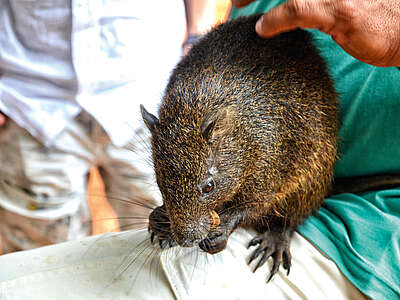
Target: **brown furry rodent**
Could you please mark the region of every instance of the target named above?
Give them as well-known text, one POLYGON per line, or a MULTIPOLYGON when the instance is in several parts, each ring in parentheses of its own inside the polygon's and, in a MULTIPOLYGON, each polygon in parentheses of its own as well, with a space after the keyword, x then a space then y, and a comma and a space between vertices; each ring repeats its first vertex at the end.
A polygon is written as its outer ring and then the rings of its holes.
POLYGON ((334 166, 337 154, 338 110, 337 96, 323 60, 312 44, 310 34, 301 30, 285 33, 271 39, 259 38, 254 29, 259 15, 246 18, 240 18, 221 25, 203 37, 178 64, 170 78, 157 118, 142 107, 143 118, 152 135, 152 149, 157 182, 163 197, 164 204, 153 211, 149 219, 149 228, 163 246, 177 244, 186 247, 199 245, 206 252, 215 253, 224 249, 230 234, 239 226, 253 225, 260 233, 248 246, 258 245, 250 260, 260 257, 257 267, 261 266, 270 256, 275 260, 269 280, 276 273, 281 263, 289 273, 291 256, 289 249, 292 232, 302 221, 320 207, 331 186, 334 166))

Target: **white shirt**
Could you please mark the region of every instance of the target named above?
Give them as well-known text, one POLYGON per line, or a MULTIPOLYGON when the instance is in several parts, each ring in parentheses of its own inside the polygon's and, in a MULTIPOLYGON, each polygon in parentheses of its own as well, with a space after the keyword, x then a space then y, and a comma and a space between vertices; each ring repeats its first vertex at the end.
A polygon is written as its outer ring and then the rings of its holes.
POLYGON ((185 32, 185 14, 183 0, 158 0, 152 1, 130 0, 0 0, 0 74, 0 110, 26 129, 48 147, 55 138, 76 115, 83 109, 91 113, 103 127, 116 145, 124 145, 131 139, 135 130, 142 125, 138 104, 145 104, 146 108, 155 114, 171 70, 180 58, 181 46, 185 32))
POLYGON ((157 242, 152 247, 148 231, 128 231, 110 235, 98 236, 16 253, 0 256, 0 299, 11 300, 96 299, 124 299, 157 300, 176 299, 180 300, 215 299, 261 300, 270 299, 344 299, 363 300, 367 298, 344 277, 335 264, 304 238, 296 233, 291 243, 292 263, 289 277, 281 266, 279 271, 270 282, 266 283, 272 264, 270 260, 253 274, 256 260, 250 266, 246 263, 256 247, 247 248, 248 242, 255 236, 255 232, 238 229, 230 237, 226 249, 214 255, 208 254, 196 247, 190 248, 175 247, 161 251, 157 242))

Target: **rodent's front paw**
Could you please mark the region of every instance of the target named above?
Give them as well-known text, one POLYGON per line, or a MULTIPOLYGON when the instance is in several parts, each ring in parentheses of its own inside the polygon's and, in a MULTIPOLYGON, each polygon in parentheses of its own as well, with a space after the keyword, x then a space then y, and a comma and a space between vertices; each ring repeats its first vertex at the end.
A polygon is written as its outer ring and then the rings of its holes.
POLYGON ((170 227, 170 222, 168 216, 166 215, 166 211, 164 205, 158 207, 153 210, 149 217, 149 222, 148 231, 152 233, 150 238, 152 245, 154 242, 156 236, 159 241, 159 244, 162 249, 170 247, 176 245, 175 241, 172 238, 170 227))
POLYGON ((224 229, 220 226, 210 231, 206 238, 199 243, 199 247, 204 251, 209 253, 212 254, 218 253, 226 248, 227 242, 229 235, 225 229, 224 229))
POLYGON ((247 247, 258 245, 252 254, 249 260, 249 264, 258 257, 260 258, 254 270, 254 272, 261 266, 266 262, 269 257, 272 257, 273 261, 273 266, 270 272, 267 282, 269 282, 278 271, 281 264, 283 264, 283 268, 287 270, 287 275, 289 275, 291 264, 290 244, 291 236, 293 232, 292 230, 287 230, 283 232, 272 231, 268 231, 252 239, 247 247))

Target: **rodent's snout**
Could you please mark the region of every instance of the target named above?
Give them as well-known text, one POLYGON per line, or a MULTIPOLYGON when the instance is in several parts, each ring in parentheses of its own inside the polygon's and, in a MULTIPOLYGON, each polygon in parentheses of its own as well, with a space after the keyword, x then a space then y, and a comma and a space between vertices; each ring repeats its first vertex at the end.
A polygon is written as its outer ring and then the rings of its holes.
POLYGON ((217 213, 213 211, 209 214, 197 220, 189 222, 179 222, 183 225, 181 226, 173 224, 172 228, 173 238, 180 246, 185 247, 192 247, 200 243, 204 239, 206 238, 211 228, 213 228, 219 224, 219 219, 217 213), (215 220, 218 219, 218 221, 215 220))

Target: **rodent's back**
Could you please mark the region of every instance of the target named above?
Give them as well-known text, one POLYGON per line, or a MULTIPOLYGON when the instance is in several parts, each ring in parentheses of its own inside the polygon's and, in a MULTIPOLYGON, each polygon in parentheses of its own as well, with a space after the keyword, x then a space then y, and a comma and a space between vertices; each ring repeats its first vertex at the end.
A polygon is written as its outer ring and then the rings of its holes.
MULTIPOLYGON (((239 18, 235 20, 221 25, 201 39, 178 65, 171 76, 160 112, 161 120, 165 116, 171 117, 171 111, 179 115, 179 110, 175 108, 177 103, 181 103, 198 111, 200 116, 224 107, 240 107, 242 114, 248 113, 250 115, 257 112, 253 107, 261 107, 272 114, 284 109, 288 114, 292 111, 296 113, 300 110, 313 113, 319 110, 323 110, 335 119, 336 115, 336 108, 329 109, 326 105, 336 104, 336 94, 331 80, 327 72, 325 63, 312 43, 310 34, 302 30, 298 30, 282 34, 272 39, 262 39, 256 33, 254 27, 259 14, 248 18, 239 18)), ((262 122, 262 115, 255 115, 253 119, 262 122)))
MULTIPOLYGON (((160 112, 160 120, 180 118, 184 119, 188 117, 188 108, 195 117, 191 123, 200 123, 203 116, 223 110, 224 108, 238 112, 239 122, 245 132, 241 137, 245 135, 248 149, 274 153, 268 162, 260 161, 283 171, 292 167, 291 160, 300 153, 310 151, 315 152, 319 142, 322 148, 337 132, 337 96, 330 78, 327 72, 325 63, 312 43, 311 36, 308 32, 301 30, 284 33, 272 39, 261 39, 254 30, 259 14, 248 18, 240 18, 221 25, 198 42, 176 68, 171 77, 160 112), (185 104, 186 109, 182 111, 177 103, 185 104)), ((336 140, 332 140, 330 146, 336 148, 336 140)))

